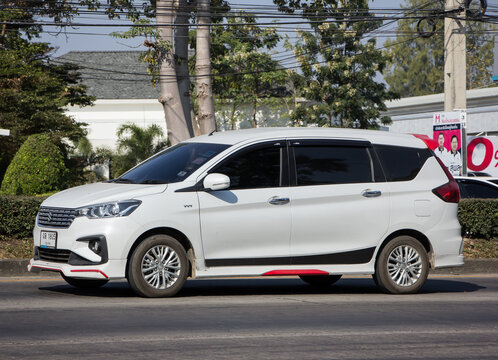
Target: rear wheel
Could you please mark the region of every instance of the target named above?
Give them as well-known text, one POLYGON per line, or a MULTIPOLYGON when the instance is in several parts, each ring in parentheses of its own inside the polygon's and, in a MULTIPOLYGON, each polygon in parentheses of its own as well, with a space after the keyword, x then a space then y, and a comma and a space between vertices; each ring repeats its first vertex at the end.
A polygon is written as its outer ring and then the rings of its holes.
POLYGON ((100 279, 88 279, 74 278, 68 277, 62 274, 61 274, 64 280, 69 284, 77 288, 84 289, 93 289, 98 288, 106 284, 110 280, 100 279))
POLYGON ((379 288, 384 292, 394 294, 405 294, 416 293, 423 285, 427 278, 429 270, 429 265, 427 253, 422 244, 417 240, 408 236, 401 236, 394 239, 385 246, 377 259, 374 277, 379 288))
POLYGON ((177 240, 170 236, 166 235, 153 235, 142 242, 134 251, 130 259, 127 276, 129 283, 132 288, 138 295, 146 297, 168 297, 173 296, 181 289, 185 282, 188 275, 189 265, 185 249, 177 240))
POLYGON ((339 280, 342 276, 343 275, 299 275, 300 279, 309 284, 313 286, 322 287, 329 286, 333 284, 339 280))

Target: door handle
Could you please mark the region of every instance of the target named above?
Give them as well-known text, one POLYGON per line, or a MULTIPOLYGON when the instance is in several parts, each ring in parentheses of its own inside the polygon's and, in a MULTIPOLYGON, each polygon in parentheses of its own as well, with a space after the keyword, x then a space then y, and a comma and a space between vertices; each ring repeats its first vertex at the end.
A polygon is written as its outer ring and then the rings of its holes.
POLYGON ((361 192, 362 196, 369 198, 381 196, 382 192, 380 191, 378 191, 367 189, 361 192))
POLYGON ((268 200, 268 203, 274 205, 282 205, 286 204, 290 202, 290 199, 288 198, 281 198, 277 196, 274 196, 268 200))

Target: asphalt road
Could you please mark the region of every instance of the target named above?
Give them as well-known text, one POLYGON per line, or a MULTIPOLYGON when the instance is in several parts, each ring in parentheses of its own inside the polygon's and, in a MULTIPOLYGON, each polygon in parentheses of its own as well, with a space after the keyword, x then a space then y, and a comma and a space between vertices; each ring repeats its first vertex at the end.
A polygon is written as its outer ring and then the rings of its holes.
POLYGON ((498 359, 498 275, 478 277, 451 276, 430 278, 420 294, 404 296, 381 295, 370 278, 345 278, 326 290, 316 290, 297 279, 245 279, 188 281, 179 296, 169 299, 146 299, 135 297, 125 282, 113 282, 98 291, 79 291, 54 278, 0 278, 0 359, 269 359, 498 359))

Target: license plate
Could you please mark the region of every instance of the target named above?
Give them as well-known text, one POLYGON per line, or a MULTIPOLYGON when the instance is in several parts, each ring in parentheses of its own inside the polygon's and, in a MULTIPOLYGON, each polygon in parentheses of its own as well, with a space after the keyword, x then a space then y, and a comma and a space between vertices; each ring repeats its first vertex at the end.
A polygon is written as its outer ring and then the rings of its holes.
POLYGON ((57 238, 57 232, 47 231, 41 231, 40 242, 40 247, 43 248, 51 248, 55 249, 56 248, 57 238))

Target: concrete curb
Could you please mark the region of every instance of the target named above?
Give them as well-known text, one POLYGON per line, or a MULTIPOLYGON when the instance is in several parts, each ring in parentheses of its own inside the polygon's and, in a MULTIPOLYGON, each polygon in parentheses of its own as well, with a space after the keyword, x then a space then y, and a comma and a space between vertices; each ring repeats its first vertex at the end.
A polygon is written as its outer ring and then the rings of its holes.
POLYGON ((58 272, 45 271, 36 273, 34 272, 28 272, 27 267, 30 260, 24 259, 11 259, 7 260, 0 260, 0 277, 5 277, 34 276, 60 276, 58 272))
MULTIPOLYGON (((498 259, 467 259, 463 267, 446 268, 434 270, 431 271, 431 274, 442 275, 448 274, 452 275, 487 274, 498 274, 498 259)), ((14 259, 10 260, 0 260, 0 277, 38 276, 59 276, 59 272, 44 271, 37 273, 27 271, 27 267, 29 260, 23 259, 14 259)))

